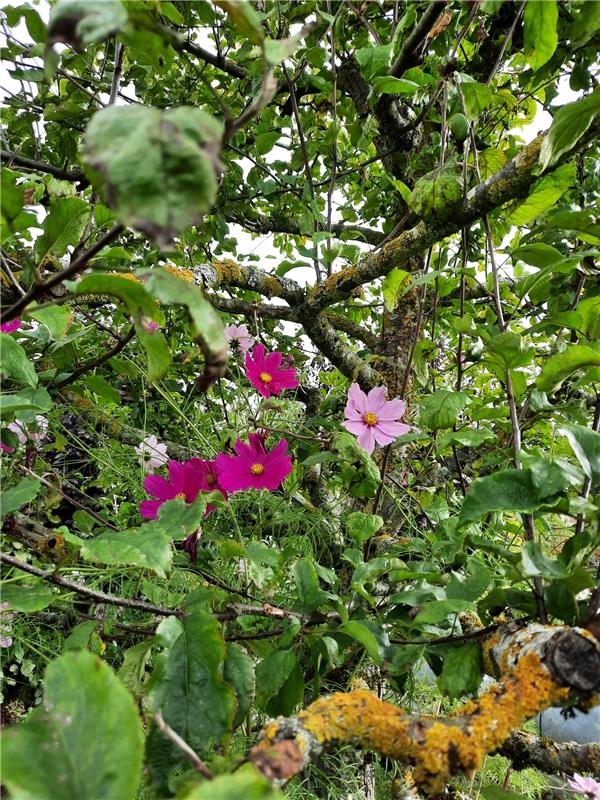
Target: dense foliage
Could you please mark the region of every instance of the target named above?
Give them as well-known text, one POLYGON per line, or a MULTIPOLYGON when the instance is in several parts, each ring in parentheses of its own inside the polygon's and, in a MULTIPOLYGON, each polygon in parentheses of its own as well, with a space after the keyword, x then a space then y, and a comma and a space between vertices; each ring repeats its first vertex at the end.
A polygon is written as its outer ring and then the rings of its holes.
MULTIPOLYGON (((480 644, 500 623, 517 620, 600 631, 600 291, 598 287, 598 63, 600 3, 581 0, 432 2, 285 0, 61 0, 48 6, 14 1, 1 11, 9 82, 3 106, 1 407, 3 566, 1 631, 3 715, 3 780, 13 798, 269 798, 278 794, 245 758, 270 716, 292 716, 320 695, 361 686, 408 710, 447 714, 460 700, 477 695, 485 671, 480 644), (435 690, 419 684, 424 659, 438 677, 435 690)), ((345 744, 280 790, 290 797, 370 796, 401 797, 403 767, 345 744)), ((495 798, 509 763, 497 755, 476 778, 454 777, 454 790, 495 798)), ((529 796, 556 778, 515 775, 511 787, 529 796)))

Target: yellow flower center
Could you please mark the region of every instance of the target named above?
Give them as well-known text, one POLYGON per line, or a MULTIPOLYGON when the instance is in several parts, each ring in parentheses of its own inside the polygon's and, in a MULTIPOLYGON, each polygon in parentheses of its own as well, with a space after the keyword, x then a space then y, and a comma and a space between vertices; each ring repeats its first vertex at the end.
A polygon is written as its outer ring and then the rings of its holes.
POLYGON ((259 463, 255 463, 251 465, 251 471, 253 475, 258 475, 256 476, 263 474, 264 470, 264 466, 259 463))
POLYGON ((186 500, 186 496, 185 493, 181 492, 180 492, 178 493, 177 493, 174 499, 181 499, 185 501, 186 500))
POLYGON ((260 376, 260 380, 264 383, 269 383, 272 381, 272 377, 269 373, 265 372, 261 372, 259 378, 260 376))
POLYGON ((372 412, 368 412, 363 415, 363 421, 367 426, 371 427, 377 424, 378 419, 377 415, 372 412))

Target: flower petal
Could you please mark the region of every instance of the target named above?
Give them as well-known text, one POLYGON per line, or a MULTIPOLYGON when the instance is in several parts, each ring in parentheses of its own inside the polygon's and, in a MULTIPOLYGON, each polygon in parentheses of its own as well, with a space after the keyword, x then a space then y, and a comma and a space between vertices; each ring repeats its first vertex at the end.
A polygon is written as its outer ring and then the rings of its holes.
POLYGON ((155 497, 162 501, 166 500, 173 499, 177 493, 177 490, 163 477, 155 474, 146 476, 143 483, 144 490, 150 495, 155 497))
POLYGON ((366 426, 366 430, 358 437, 358 443, 368 454, 372 453, 374 449, 375 443, 373 432, 373 428, 366 426))
POLYGON ((370 390, 367 396, 367 411, 369 411, 377 414, 383 407, 385 403, 386 391, 385 387, 381 386, 382 387, 375 387, 370 390))
POLYGON ((359 437, 365 430, 368 426, 361 420, 347 420, 343 422, 344 427, 351 433, 359 437))
POLYGON ((279 369, 282 361, 282 353, 278 351, 274 351, 266 356, 265 363, 265 371, 273 376, 275 372, 279 369))
POLYGON ((162 500, 144 500, 140 505, 139 509, 141 516, 147 519, 156 519, 158 515, 158 510, 164 501, 162 500))
POLYGON ((352 408, 363 414, 367 412, 367 398, 364 392, 360 388, 359 383, 352 383, 349 390, 347 408, 352 408))
POLYGON ((411 426, 398 422, 380 421, 375 427, 386 435, 395 438, 397 438, 407 433, 411 430, 411 426))
POLYGON ((406 410, 406 403, 402 400, 397 398, 386 402, 384 406, 378 411, 377 416, 380 421, 394 421, 402 417, 406 410))

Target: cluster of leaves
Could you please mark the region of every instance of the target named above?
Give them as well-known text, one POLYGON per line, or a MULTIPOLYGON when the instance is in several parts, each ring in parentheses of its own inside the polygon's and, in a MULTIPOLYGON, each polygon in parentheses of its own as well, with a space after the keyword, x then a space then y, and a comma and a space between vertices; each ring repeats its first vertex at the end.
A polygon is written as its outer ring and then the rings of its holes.
POLYGON ((3 737, 4 779, 12 796, 97 797, 270 798, 276 795, 260 776, 238 763, 265 718, 292 714, 319 694, 376 674, 399 703, 410 699, 413 670, 424 656, 438 677, 438 691, 452 700, 477 692, 483 675, 479 645, 461 638, 471 624, 542 616, 555 623, 586 624, 590 594, 598 590, 600 455, 600 295, 597 288, 599 159, 594 145, 576 156, 596 128, 600 105, 594 70, 599 3, 579 2, 513 2, 448 3, 411 51, 405 48, 428 3, 280 2, 276 3, 59 0, 48 18, 29 4, 5 6, 6 55, 15 87, 2 110, 7 133, 2 180, 2 283, 6 306, 26 300, 18 333, 0 333, 4 384, 0 405, 3 477, 3 551, 34 571, 7 570, 1 596, 15 613, 3 676, 4 699, 32 711, 3 737), (163 504, 158 520, 140 524, 143 472, 132 449, 150 432, 167 443, 172 458, 209 457, 260 426, 290 441, 295 467, 278 493, 242 492, 204 519, 207 497, 163 504), (325 355, 290 328, 285 311, 261 305, 263 298, 303 288, 282 279, 298 275, 335 288, 337 271, 352 275, 367 249, 420 224, 432 233, 426 260, 401 264, 382 247, 383 274, 334 305, 340 335, 325 355), (375 370, 393 397, 402 385, 389 362, 400 363, 412 430, 386 454, 367 455, 341 426, 351 372, 337 353, 347 351, 375 370), (292 354, 302 385, 297 395, 258 402, 245 388, 236 356, 208 393, 197 392, 197 379, 226 349, 223 323, 246 321, 268 348, 292 354), (523 128, 541 109, 554 113, 552 127, 531 162, 531 180, 498 209, 481 196, 481 181, 511 182, 511 161, 523 145, 523 128), (161 727, 161 720, 221 777, 203 782, 161 727), (482 208, 476 222, 454 235, 456 209, 464 198, 482 208), (31 430, 41 414, 49 419, 48 434, 20 444, 10 422, 31 430), (190 564, 181 542, 201 528, 196 564, 190 564), (247 234, 271 235, 268 253, 257 255, 247 234), (566 78, 580 99, 565 105, 566 78), (84 256, 85 278, 67 270, 84 256), (56 570, 55 586, 35 572, 56 570), (149 786, 137 790, 145 762, 149 786))

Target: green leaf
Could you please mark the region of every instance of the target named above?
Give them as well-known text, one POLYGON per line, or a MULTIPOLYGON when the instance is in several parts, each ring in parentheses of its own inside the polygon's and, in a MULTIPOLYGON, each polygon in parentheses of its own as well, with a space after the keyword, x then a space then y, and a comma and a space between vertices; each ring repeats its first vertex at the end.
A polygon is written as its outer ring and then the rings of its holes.
POLYGON ((86 376, 83 382, 102 400, 103 400, 110 404, 120 405, 121 401, 121 397, 119 391, 112 386, 106 379, 98 375, 91 374, 86 376))
POLYGON ((480 686, 482 674, 482 667, 481 650, 478 644, 472 642, 446 652, 444 656, 442 672, 438 680, 439 689, 453 699, 469 694, 474 694, 480 686))
POLYGON ((25 422, 33 422, 37 414, 41 411, 48 411, 52 405, 52 401, 48 392, 42 385, 35 388, 28 388, 23 390, 17 394, 4 394, 0 395, 0 417, 11 415, 18 411, 19 419, 25 422))
POLYGON ((180 800, 283 800, 281 793, 276 789, 250 764, 245 764, 234 773, 218 776, 211 781, 207 781, 188 790, 180 796, 180 800))
POLYGON ((369 497, 374 495, 380 482, 380 475, 378 467, 362 447, 358 445, 356 438, 346 431, 339 431, 333 434, 332 448, 339 453, 342 459, 350 464, 344 474, 351 495, 357 497, 369 497))
POLYGON ((560 428, 558 432, 566 436, 587 477, 591 479, 593 485, 597 485, 600 481, 600 434, 584 426, 573 425, 560 428))
POLYGON ((246 37, 254 44, 261 45, 265 37, 265 33, 258 15, 249 0, 214 0, 215 4, 226 12, 229 16, 231 20, 241 34, 246 37))
POLYGON ((361 512, 353 512, 348 515, 347 522, 348 533, 358 548, 365 541, 373 536, 380 530, 384 523, 383 518, 376 514, 369 514, 361 512))
POLYGON ((40 481, 28 478, 22 478, 17 485, 11 488, 0 491, 0 516, 4 516, 18 510, 24 505, 32 501, 40 491, 41 485, 40 481))
POLYGON ((37 386, 38 380, 34 365, 28 358, 24 348, 15 341, 10 334, 4 333, 0 333, 0 349, 1 357, 0 370, 6 375, 13 378, 19 383, 28 385, 34 388, 37 386))
POLYGON ((52 592, 51 588, 46 584, 40 582, 36 584, 25 586, 18 584, 2 584, 2 602, 8 602, 10 607, 15 611, 27 613, 32 613, 43 609, 49 606, 53 602, 58 599, 58 595, 52 592))
POLYGON ((36 708, 25 722, 2 733, 2 779, 14 800, 31 800, 44 797, 54 800, 135 800, 141 775, 143 748, 142 728, 135 702, 107 665, 91 653, 81 650, 64 654, 49 664, 45 678, 43 707, 36 708))
POLYGON ((524 575, 528 577, 535 576, 550 578, 564 578, 568 573, 563 563, 555 559, 550 558, 543 553, 539 542, 529 541, 524 543, 521 552, 521 562, 524 575))
POLYGON ((256 666, 256 701, 259 708, 264 709, 270 699, 277 695, 284 685, 289 677, 297 662, 296 658, 291 650, 279 650, 271 653, 256 666))
POLYGON ((361 71, 366 79, 370 80, 376 76, 389 71, 391 44, 388 45, 362 48, 355 51, 355 55, 361 71))
POLYGON ((85 227, 91 214, 90 206, 86 201, 75 197, 60 198, 51 208, 42 225, 43 233, 35 242, 34 251, 40 266, 51 256, 60 257, 64 255, 70 245, 75 246, 79 244, 85 227))
POLYGON ((219 315, 205 296, 201 288, 163 270, 154 268, 148 275, 145 284, 146 290, 163 304, 170 305, 182 305, 187 308, 192 322, 194 338, 200 335, 211 351, 216 354, 226 351, 228 346, 223 324, 219 315))
POLYGON ((540 498, 531 474, 529 470, 508 469, 497 472, 491 475, 475 479, 471 485, 469 492, 463 503, 459 518, 461 525, 466 522, 479 520, 488 513, 499 511, 512 511, 524 513, 532 513, 546 503, 540 498))
POLYGON ((576 183, 576 166, 574 161, 561 166, 552 173, 544 176, 534 184, 527 198, 511 211, 506 220, 510 224, 521 226, 530 224, 539 216, 555 206, 556 202, 576 183))
POLYGON ((28 315, 44 325, 48 330, 52 340, 58 340, 63 338, 71 325, 73 320, 73 314, 71 310, 68 306, 50 306, 39 310, 33 309, 28 311, 28 315))
POLYGON ((242 649, 237 643, 229 642, 226 647, 226 656, 224 664, 224 679, 234 690, 237 702, 237 706, 233 724, 234 729, 242 724, 250 710, 255 693, 255 685, 254 662, 242 649))
POLYGON ((484 800, 527 800, 528 796, 509 790, 505 790, 500 786, 496 784, 489 784, 481 788, 480 792, 484 800))
POLYGON ((382 76, 374 79, 372 83, 372 91, 374 95, 392 94, 407 97, 412 97, 421 88, 417 82, 403 78, 397 78, 389 76, 382 76))
POLYGON ((94 294, 99 295, 106 294, 117 298, 123 302, 134 321, 137 337, 146 351, 148 359, 148 381, 153 382, 162 376, 169 368, 171 361, 170 351, 164 337, 160 331, 148 331, 147 320, 163 324, 164 317, 156 302, 143 286, 123 277, 107 274, 98 274, 87 275, 77 284, 76 291, 77 295, 94 294))
POLYGON ((486 347, 486 353, 493 357, 489 360, 501 367, 502 371, 509 369, 513 369, 527 365, 532 362, 535 352, 533 347, 527 346, 523 337, 512 332, 506 331, 493 337, 486 347))
POLYGON ((446 588, 446 595, 449 600, 466 600, 473 601, 481 597, 491 582, 491 574, 485 565, 475 557, 471 556, 468 560, 466 567, 467 575, 463 575, 453 571, 451 578, 446 588))
POLYGON ((478 119, 481 114, 493 100, 494 95, 492 89, 487 85, 473 81, 466 81, 461 83, 461 88, 464 99, 466 113, 469 120, 474 121, 478 119))
POLYGON ((421 422, 423 426, 431 430, 437 430, 441 428, 449 428, 456 424, 460 414, 467 404, 468 396, 465 392, 455 392, 448 390, 438 390, 426 398, 421 407, 421 422))
POLYGON ((154 637, 149 637, 123 651, 123 662, 118 672, 118 676, 128 691, 138 698, 142 696, 145 687, 146 665, 150 659, 152 646, 154 642, 154 637))
POLYGON ((263 155, 269 152, 280 138, 282 133, 278 130, 273 132, 268 132, 257 135, 255 140, 254 151, 256 155, 263 155))
POLYGON ((208 494, 201 492, 193 503, 187 504, 183 499, 175 499, 164 502, 158 510, 158 523, 148 523, 152 525, 157 525, 173 539, 183 539, 200 528, 206 510, 207 500, 213 493, 208 494))
POLYGON ((533 70, 537 70, 547 62, 555 52, 558 42, 557 26, 558 18, 558 9, 556 0, 544 0, 540 2, 536 0, 527 0, 524 15, 524 51, 525 57, 533 70))
POLYGON ((452 446, 467 447, 477 447, 486 441, 495 440, 496 436, 489 428, 469 429, 463 428, 458 431, 450 431, 438 437, 436 443, 437 451, 441 453, 445 449, 452 446))
POLYGON ((564 259, 563 254, 554 247, 541 242, 524 245, 510 250, 511 257, 522 261, 538 268, 547 267, 560 262, 564 259))
POLYGON ((600 111, 600 97, 598 92, 592 92, 591 94, 577 101, 561 107, 555 114, 550 130, 543 140, 540 151, 540 161, 542 172, 555 164, 563 154, 569 152, 588 129, 600 111))
POLYGON ((87 620, 80 623, 74 627, 69 635, 64 641, 63 652, 83 650, 88 648, 92 634, 95 632, 100 624, 100 620, 87 620))
POLYGON ((569 346, 562 352, 550 357, 545 363, 540 374, 537 379, 536 385, 539 390, 549 393, 557 389, 571 374, 577 370, 600 366, 600 353, 586 345, 575 344, 569 346))
POLYGON ((465 611, 472 609, 472 601, 458 599, 434 600, 424 603, 422 608, 415 618, 415 622, 422 624, 427 623, 437 625, 443 622, 451 615, 456 615, 465 611))
POLYGON ((298 595, 298 600, 294 609, 303 614, 309 614, 318 608, 328 597, 328 593, 320 589, 318 576, 313 561, 307 558, 302 558, 295 562, 292 568, 292 573, 296 584, 298 595))
POLYGON ((371 629, 361 622, 357 620, 351 620, 339 626, 337 630, 340 633, 344 633, 359 642, 377 665, 382 664, 382 655, 379 641, 371 629))
MULTIPOLYGON (((212 743, 223 744, 230 733, 236 706, 234 690, 225 682, 223 674, 226 651, 221 626, 212 616, 193 607, 181 624, 182 630, 166 654, 164 666, 158 679, 154 682, 149 697, 152 709, 156 712, 160 710, 165 721, 200 755, 211 749, 212 743)), ((155 731, 152 736, 162 736, 159 731, 155 731)))
POLYGON ((16 186, 16 180, 20 177, 18 173, 3 167, 1 175, 0 207, 1 213, 2 240, 3 242, 15 231, 19 229, 17 221, 22 211, 24 203, 24 190, 22 185, 16 186))
POLYGON ((580 486, 583 479, 581 471, 574 465, 564 459, 557 458, 553 459, 542 457, 528 457, 524 463, 531 473, 533 483, 540 498, 550 497, 570 487, 580 486))
POLYGON ((172 559, 171 541, 165 532, 153 526, 149 525, 141 528, 127 531, 109 531, 93 539, 85 540, 81 548, 81 554, 84 559, 104 564, 132 565, 153 570, 159 577, 166 577, 166 573, 170 570, 172 559))
POLYGON ((385 276, 382 287, 385 309, 391 313, 395 308, 399 299, 411 288, 412 278, 411 273, 399 268, 394 268, 385 276))
POLYGON ((222 131, 222 125, 210 115, 196 108, 181 106, 174 109, 162 110, 137 105, 106 107, 93 116, 87 128, 83 145, 83 161, 102 177, 104 190, 108 204, 122 222, 146 233, 162 248, 170 248, 175 237, 181 234, 186 226, 200 223, 215 201, 218 187, 217 179, 221 166, 218 156, 222 131), (139 158, 139 142, 144 141, 144 158, 139 158))
POLYGON ((49 20, 48 43, 64 42, 78 49, 101 41, 123 29, 128 21, 127 12, 123 4, 117 0, 59 0, 58 4, 52 7, 49 20))

